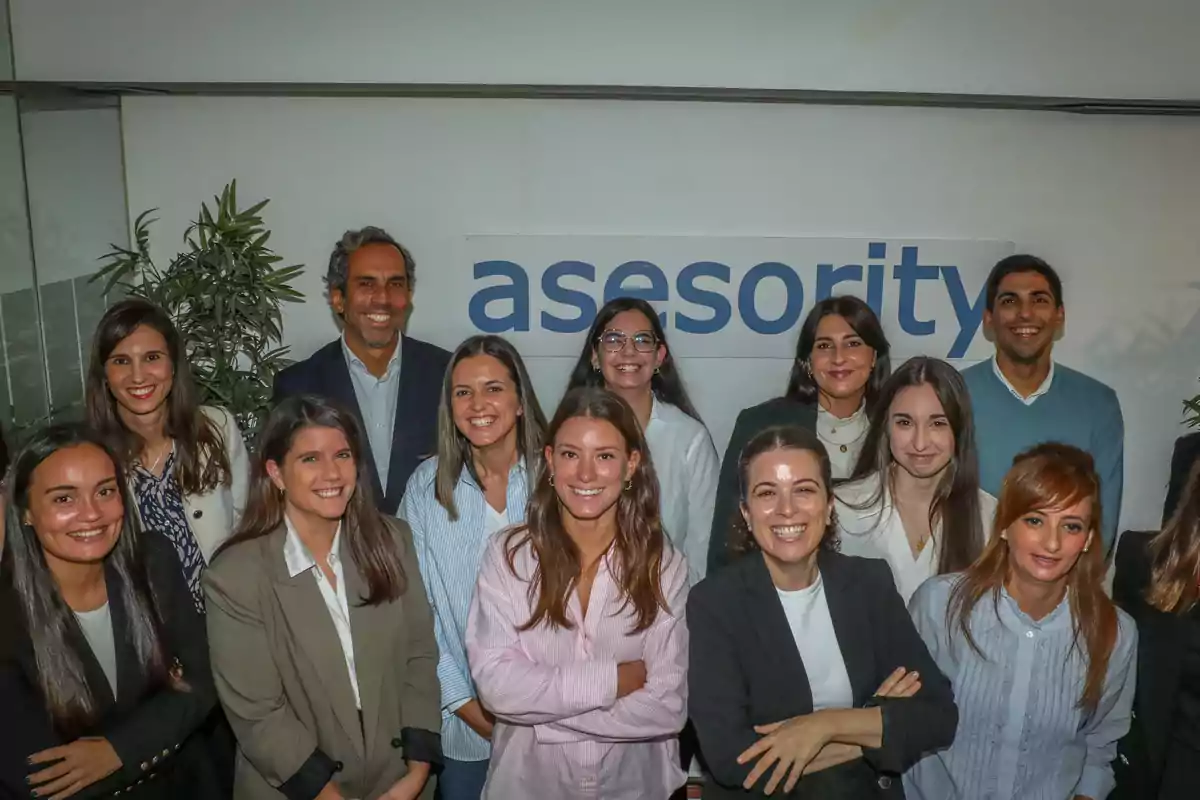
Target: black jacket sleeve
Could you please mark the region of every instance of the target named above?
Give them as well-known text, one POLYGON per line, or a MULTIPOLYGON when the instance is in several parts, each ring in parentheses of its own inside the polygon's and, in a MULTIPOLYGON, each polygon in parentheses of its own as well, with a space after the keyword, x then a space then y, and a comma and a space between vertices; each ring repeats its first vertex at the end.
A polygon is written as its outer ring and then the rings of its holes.
POLYGON ((744 409, 738 416, 720 467, 707 558, 707 574, 712 574, 732 560, 729 550, 729 534, 738 511, 740 500, 739 493, 738 462, 742 449, 756 431, 755 409, 744 409))
POLYGON ((686 616, 689 633, 688 711, 699 739, 700 747, 713 778, 720 784, 731 787, 741 786, 755 764, 737 764, 737 757, 761 737, 755 732, 750 718, 748 690, 738 654, 738 638, 731 629, 721 601, 712 582, 706 581, 697 585, 688 595, 686 616))
POLYGON ((926 754, 952 745, 956 731, 958 715, 951 684, 938 667, 916 629, 895 586, 888 566, 883 561, 863 559, 855 568, 862 570, 864 591, 869 592, 872 634, 876 656, 876 678, 879 685, 898 667, 919 672, 922 687, 917 694, 908 698, 875 698, 873 702, 881 708, 883 725, 882 746, 876 749, 864 749, 864 758, 878 772, 900 775, 926 754))
POLYGON ((184 689, 165 685, 152 691, 130 712, 113 721, 101 734, 110 742, 122 761, 122 769, 105 781, 134 783, 154 770, 160 762, 168 761, 198 729, 215 706, 216 697, 208 654, 206 629, 195 607, 177 558, 170 546, 150 533, 142 534, 143 555, 162 619, 162 630, 167 664, 181 671, 184 689))
POLYGON ((1142 595, 1148 583, 1150 567, 1147 549, 1151 534, 1134 531, 1126 531, 1120 536, 1115 557, 1115 569, 1113 583, 1112 599, 1118 606, 1137 619, 1140 615, 1140 607, 1143 601, 1142 595))

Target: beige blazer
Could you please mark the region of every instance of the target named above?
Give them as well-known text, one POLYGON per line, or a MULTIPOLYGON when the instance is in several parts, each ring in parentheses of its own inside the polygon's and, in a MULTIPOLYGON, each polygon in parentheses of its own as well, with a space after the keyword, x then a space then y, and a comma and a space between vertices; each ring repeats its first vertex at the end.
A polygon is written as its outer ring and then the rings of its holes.
MULTIPOLYGON (((234 800, 278 800, 286 795, 277 788, 288 781, 288 789, 308 783, 313 797, 329 777, 330 763, 337 764, 332 778, 345 798, 375 799, 406 774, 405 752, 416 738, 425 742, 441 728, 440 691, 436 671, 438 657, 431 616, 408 524, 388 518, 405 573, 406 591, 395 601, 371 607, 357 603, 367 586, 353 559, 344 530, 339 542, 350 609, 350 621, 361 702, 361 722, 336 629, 310 570, 290 578, 284 556, 285 528, 221 552, 204 574, 210 649, 217 692, 239 743, 234 790, 234 800)), ((422 796, 432 795, 432 778, 422 796)))

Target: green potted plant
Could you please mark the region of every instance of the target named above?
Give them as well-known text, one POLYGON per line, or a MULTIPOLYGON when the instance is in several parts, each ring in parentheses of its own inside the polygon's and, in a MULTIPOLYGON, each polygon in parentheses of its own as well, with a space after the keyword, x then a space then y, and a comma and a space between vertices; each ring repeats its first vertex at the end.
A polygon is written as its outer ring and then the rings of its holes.
POLYGON ((116 247, 102 258, 106 263, 91 280, 106 280, 105 292, 144 298, 163 307, 173 318, 186 344, 189 361, 204 404, 219 405, 233 413, 250 444, 269 408, 274 375, 288 363, 288 348, 282 345, 282 303, 303 301, 303 294, 290 285, 303 265, 278 266, 282 259, 267 246, 270 235, 260 214, 269 199, 240 210, 234 180, 214 200, 215 213, 203 202, 197 219, 188 226, 183 237, 187 247, 164 269, 156 267, 149 255, 149 227, 155 222, 153 209, 139 214, 134 225, 134 248, 116 247))

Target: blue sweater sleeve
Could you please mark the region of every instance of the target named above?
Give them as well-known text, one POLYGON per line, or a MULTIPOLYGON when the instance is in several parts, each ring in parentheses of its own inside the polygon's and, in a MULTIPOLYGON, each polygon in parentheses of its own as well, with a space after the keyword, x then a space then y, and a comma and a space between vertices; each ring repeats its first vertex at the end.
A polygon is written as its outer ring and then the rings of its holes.
POLYGON ((1106 552, 1114 542, 1120 515, 1123 491, 1124 445, 1124 428, 1122 411, 1116 395, 1110 391, 1103 413, 1101 425, 1095 430, 1092 448, 1097 472, 1101 482, 1102 522, 1102 535, 1106 552))

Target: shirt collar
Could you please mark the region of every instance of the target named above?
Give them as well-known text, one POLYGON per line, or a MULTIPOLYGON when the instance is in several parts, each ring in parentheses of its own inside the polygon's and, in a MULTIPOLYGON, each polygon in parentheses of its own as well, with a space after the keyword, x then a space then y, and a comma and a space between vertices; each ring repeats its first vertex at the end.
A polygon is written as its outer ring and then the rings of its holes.
POLYGON ((836 439, 839 443, 857 441, 869 428, 869 418, 865 412, 865 400, 853 414, 845 418, 836 417, 818 402, 817 407, 817 432, 823 439, 830 440, 836 439))
MULTIPOLYGON (((344 332, 340 339, 343 353, 348 365, 366 374, 371 374, 362 360, 350 350, 344 332)), ((395 370, 399 367, 402 348, 403 333, 398 331, 395 349, 390 358, 383 376, 380 380, 386 379, 392 376, 395 370)))
MULTIPOLYGON (((294 578, 318 565, 308 548, 301 540, 290 519, 285 515, 286 536, 284 543, 284 556, 290 578, 294 578)), ((341 523, 339 523, 330 551, 329 561, 332 566, 338 559, 341 523)))
POLYGON ((1049 391, 1055 374, 1055 365, 1052 358, 1050 362, 1050 368, 1045 379, 1039 387, 1027 397, 1022 396, 1006 377, 1000 369, 995 355, 992 356, 992 365, 994 374, 1010 392, 1014 397, 1026 405, 1031 405, 1035 400, 1049 391))
POLYGON ((1021 610, 1016 600, 1008 592, 1006 587, 1001 587, 1001 600, 1000 607, 1005 610, 1010 619, 1022 626, 1040 630, 1055 630, 1070 626, 1071 616, 1069 605, 1070 589, 1066 592, 1058 605, 1048 614, 1040 620, 1034 620, 1021 610))

